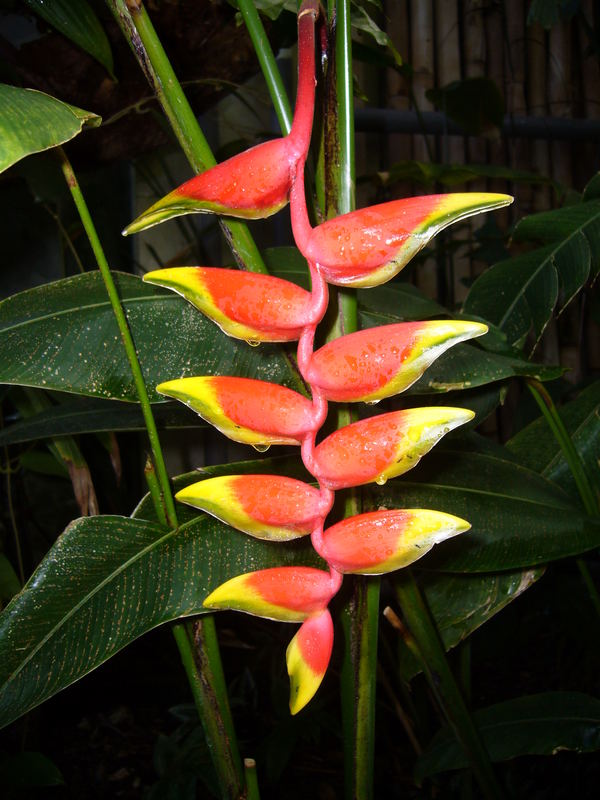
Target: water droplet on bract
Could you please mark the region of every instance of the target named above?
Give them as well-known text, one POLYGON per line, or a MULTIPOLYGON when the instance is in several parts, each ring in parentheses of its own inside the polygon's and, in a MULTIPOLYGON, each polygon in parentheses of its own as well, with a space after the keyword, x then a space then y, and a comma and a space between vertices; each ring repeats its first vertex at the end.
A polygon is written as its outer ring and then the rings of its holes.
POLYGON ((270 446, 270 444, 252 444, 252 446, 257 452, 262 453, 263 453, 269 450, 270 446))
POLYGON ((260 341, 252 340, 246 340, 246 343, 252 347, 256 347, 260 345, 260 341))
POLYGON ((365 401, 365 404, 370 406, 375 405, 377 405, 380 401, 380 399, 373 399, 375 400, 371 400, 365 401))
POLYGON ((387 481, 387 478, 383 473, 376 478, 376 483, 381 486, 385 485, 387 481))

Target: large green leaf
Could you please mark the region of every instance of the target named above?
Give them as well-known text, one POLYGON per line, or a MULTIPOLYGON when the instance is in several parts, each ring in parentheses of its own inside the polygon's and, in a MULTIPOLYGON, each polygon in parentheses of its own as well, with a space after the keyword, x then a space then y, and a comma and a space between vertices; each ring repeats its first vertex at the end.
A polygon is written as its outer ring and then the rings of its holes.
POLYGON ((518 224, 514 236, 514 240, 543 242, 545 246, 522 255, 499 262, 480 276, 472 286, 464 305, 465 313, 478 315, 500 327, 513 345, 522 345, 532 329, 538 342, 556 307, 561 311, 581 288, 591 273, 598 272, 600 261, 600 201, 591 200, 587 202, 527 217, 518 224))
POLYGON ((472 530, 438 546, 420 562, 423 568, 452 572, 492 572, 531 566, 584 552, 600 545, 600 520, 586 517, 557 486, 519 464, 502 448, 489 446, 478 452, 449 445, 429 454, 419 466, 402 478, 391 481, 382 488, 368 488, 372 506, 430 508, 454 514, 471 522, 472 530))
MULTIPOLYGON (((549 428, 545 418, 539 417, 507 442, 507 446, 519 459, 524 465, 556 483, 566 492, 579 501, 580 497, 576 484, 568 464, 556 439, 549 428)), ((580 393, 577 398, 558 409, 562 420, 583 462, 590 481, 597 489, 600 485, 600 381, 596 381, 580 393)))
MULTIPOLYGON (((419 576, 419 585, 424 594, 431 613, 446 650, 453 648, 519 596, 544 574, 544 567, 539 568, 501 572, 494 574, 451 574, 423 572, 419 576)), ((409 680, 421 671, 419 662, 408 648, 404 648, 401 653, 399 666, 404 679, 409 680)))
POLYGON ((118 517, 92 517, 76 520, 61 535, 24 588, 0 614, 0 725, 5 725, 97 667, 133 640, 158 625, 180 617, 203 613, 202 601, 212 589, 228 578, 247 571, 279 565, 314 564, 319 560, 307 541, 283 547, 248 537, 205 515, 182 509, 179 530, 167 532, 151 521, 118 517))
POLYGON ((516 357, 485 351, 478 347, 467 344, 459 344, 447 351, 429 367, 420 380, 412 386, 408 393, 419 393, 444 392, 478 387, 492 382, 519 376, 527 376, 534 377, 541 381, 553 380, 561 376, 564 371, 561 367, 556 367, 539 364, 516 357))
POLYGON ((97 115, 67 104, 51 96, 38 91, 0 84, 0 173, 26 156, 52 148, 68 141, 77 135, 86 126, 95 126, 100 124, 101 120, 97 115))
MULTIPOLYGON (((22 292, 0 303, 0 382, 33 386, 99 397, 135 401, 137 396, 130 368, 100 273, 92 272, 22 292)), ((191 375, 227 374, 258 378, 300 388, 299 379, 280 347, 265 344, 255 348, 224 335, 219 328, 176 294, 144 283, 135 276, 113 273, 125 308, 151 400, 163 399, 153 389, 159 382, 191 375)))
MULTIPOLYGON (((473 718, 492 762, 503 761, 525 755, 550 755, 562 750, 572 750, 580 753, 600 750, 600 700, 578 692, 549 692, 515 698, 475 712, 473 718)), ((436 736, 417 762, 415 776, 417 780, 448 770, 463 768, 469 766, 467 756, 451 730, 445 727, 436 736)))
MULTIPOLYGON (((91 398, 84 398, 62 403, 38 414, 19 421, 0 430, 0 446, 34 441, 45 438, 78 434, 127 431, 145 431, 146 427, 141 409, 137 406, 129 403, 91 398)), ((153 414, 158 428, 196 428, 204 424, 198 416, 180 402, 153 404, 153 414)))
POLYGON ((86 0, 53 0, 49 2, 45 0, 25 0, 26 4, 57 30, 74 42, 102 64, 113 77, 113 60, 109 41, 94 11, 86 0))

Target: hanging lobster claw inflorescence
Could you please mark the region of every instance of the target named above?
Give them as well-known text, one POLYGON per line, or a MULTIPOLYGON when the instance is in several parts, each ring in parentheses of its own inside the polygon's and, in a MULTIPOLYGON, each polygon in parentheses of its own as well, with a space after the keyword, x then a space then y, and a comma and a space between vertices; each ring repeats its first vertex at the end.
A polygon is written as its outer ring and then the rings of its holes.
POLYGON ((342 336, 314 352, 315 329, 327 309, 329 283, 350 286, 375 286, 391 278, 441 229, 472 214, 509 204, 510 196, 493 194, 450 194, 399 200, 336 217, 312 229, 307 215, 303 174, 312 128, 315 85, 315 25, 319 12, 318 0, 304 0, 298 15, 299 82, 294 120, 289 136, 258 146, 195 177, 159 201, 126 229, 126 234, 138 231, 176 215, 192 212, 214 212, 249 218, 269 216, 289 201, 295 242, 307 260, 312 284, 310 293, 280 278, 217 268, 189 267, 160 270, 145 275, 147 281, 176 290, 228 334, 251 343, 298 341, 298 368, 312 392, 312 400, 278 384, 232 376, 178 378, 159 384, 157 391, 184 402, 231 439, 263 449, 274 444, 300 445, 303 462, 320 488, 289 478, 270 475, 230 475, 199 481, 178 492, 177 499, 209 513, 250 536, 279 542, 310 535, 314 548, 328 565, 328 571, 306 567, 279 567, 236 576, 215 588, 203 603, 207 608, 236 610, 302 625, 287 648, 291 712, 296 713, 311 699, 322 681, 332 652, 333 624, 328 607, 345 573, 382 574, 411 564, 440 542, 470 529, 469 522, 445 513, 424 509, 381 510, 351 517, 324 529, 336 490, 385 481, 409 470, 448 432, 474 418, 470 410, 437 406, 384 413, 343 427, 316 444, 317 435, 326 418, 328 401, 373 403, 409 388, 448 347, 484 334, 488 327, 476 322, 446 320, 394 324, 342 336))

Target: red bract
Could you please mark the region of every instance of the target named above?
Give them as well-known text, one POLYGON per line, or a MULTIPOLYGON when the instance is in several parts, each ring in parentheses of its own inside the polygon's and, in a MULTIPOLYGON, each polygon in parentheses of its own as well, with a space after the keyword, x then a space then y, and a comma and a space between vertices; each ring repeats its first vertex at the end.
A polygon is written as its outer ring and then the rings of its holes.
POLYGON ((315 612, 324 610, 339 587, 339 580, 333 579, 328 572, 307 567, 278 567, 249 573, 232 578, 213 591, 204 602, 204 607, 239 610, 259 616, 284 621, 302 621, 315 612))
POLYGON ((310 293, 290 282, 272 276, 229 269, 194 267, 182 267, 154 271, 144 275, 145 281, 175 290, 219 325, 224 332, 233 337, 251 342, 283 342, 297 340, 310 315, 312 298, 310 293))
POLYGON ((290 710, 292 714, 296 714, 310 701, 321 684, 330 660, 333 644, 334 631, 331 616, 328 610, 324 610, 308 618, 302 625, 288 646, 286 654, 287 669, 290 679, 290 710))
POLYGON ((310 468, 319 480, 320 484, 334 491, 373 482, 384 483, 389 479, 402 474, 418 464, 419 460, 449 431, 471 420, 475 415, 469 410, 456 408, 432 407, 428 408, 417 408, 384 414, 357 422, 337 430, 316 447, 310 468))
POLYGON ((324 532, 320 555, 339 572, 361 574, 383 574, 411 564, 429 552, 435 544, 468 530, 471 526, 465 520, 441 512, 419 509, 403 509, 399 510, 383 510, 354 516, 343 520, 324 532))
POLYGON ((304 376, 310 384, 319 388, 327 400, 342 402, 375 402, 405 390, 417 380, 431 363, 449 348, 458 343, 487 333, 487 326, 481 323, 462 321, 445 320, 439 321, 401 323, 363 330, 335 339, 314 353, 304 376))
POLYGON ((328 513, 331 503, 328 495, 324 497, 316 488, 295 479, 273 475, 253 475, 247 474, 215 477, 195 483, 178 492, 176 498, 181 501, 212 514, 235 528, 258 538, 283 541, 310 534, 319 520, 328 513))
POLYGON ((298 202, 292 197, 292 221, 296 242, 303 255, 310 261, 315 262, 326 280, 333 284, 360 287, 371 287, 386 282, 399 272, 429 241, 435 234, 452 223, 481 212, 504 206, 513 201, 508 195, 483 193, 461 193, 457 194, 424 196, 398 200, 366 208, 339 216, 312 229, 300 197, 298 202))
POLYGON ((279 385, 252 379, 218 376, 184 378, 165 382, 156 387, 158 392, 182 401, 232 440, 261 448, 274 444, 300 444, 306 433, 314 428, 313 406, 309 400, 296 392, 279 385))

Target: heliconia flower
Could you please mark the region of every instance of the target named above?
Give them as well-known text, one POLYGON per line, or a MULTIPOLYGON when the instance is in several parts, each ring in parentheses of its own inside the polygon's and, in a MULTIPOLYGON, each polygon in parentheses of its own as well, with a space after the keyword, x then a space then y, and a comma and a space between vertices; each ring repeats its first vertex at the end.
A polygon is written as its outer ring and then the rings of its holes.
POLYGON ((503 194, 481 193, 456 193, 408 198, 369 207, 336 217, 312 229, 304 209, 292 195, 292 220, 295 240, 303 255, 309 260, 317 263, 321 272, 329 283, 345 286, 372 287, 388 281, 402 269, 416 253, 420 251, 434 235, 452 223, 481 212, 511 204, 513 198, 503 194))
POLYGON ((296 392, 280 385, 253 379, 221 376, 206 376, 176 379, 159 384, 156 388, 159 393, 180 400, 232 440, 262 448, 275 444, 300 444, 302 435, 314 428, 313 407, 310 400, 296 392))
POLYGON ((358 515, 344 519, 324 532, 320 555, 339 572, 358 574, 383 574, 409 565, 430 551, 435 544, 466 531, 470 528, 470 524, 462 519, 442 512, 420 509, 404 509, 400 510, 382 510, 358 515))
POLYGON ((328 572, 308 567, 275 567, 237 576, 223 583, 208 596, 203 604, 207 608, 236 610, 262 617, 287 622, 302 622, 314 613, 324 610, 327 606, 338 585, 332 588, 332 578, 328 572))
POLYGON ((144 281, 175 290, 216 323, 228 335, 251 342, 282 342, 298 340, 310 312, 311 294, 294 283, 273 276, 230 269, 195 267, 181 267, 157 270, 144 275, 144 281))
POLYGON ((330 502, 322 500, 319 490, 301 481, 277 475, 256 475, 248 474, 213 477, 193 484, 179 491, 176 495, 177 500, 208 512, 238 530, 258 538, 276 541, 286 541, 310 534, 317 520, 329 511, 330 502))
POLYGON ((334 635, 332 617, 327 609, 306 619, 288 646, 286 653, 287 668, 290 679, 290 710, 292 714, 298 713, 313 697, 321 683, 329 663, 332 651, 334 635))
POLYGON ((471 420, 475 416, 471 410, 446 407, 424 407, 392 412, 362 420, 341 428, 330 435, 315 448, 311 470, 317 477, 321 485, 333 490, 348 488, 371 482, 384 483, 389 479, 404 473, 417 465, 420 459, 449 431, 471 420))
POLYGON ((403 391, 413 384, 433 361, 454 344, 485 334, 488 329, 484 324, 467 321, 441 320, 436 321, 397 323, 363 330, 337 338, 315 352, 304 375, 305 380, 311 385, 319 387, 327 400, 342 402, 366 401, 375 402, 403 391))

